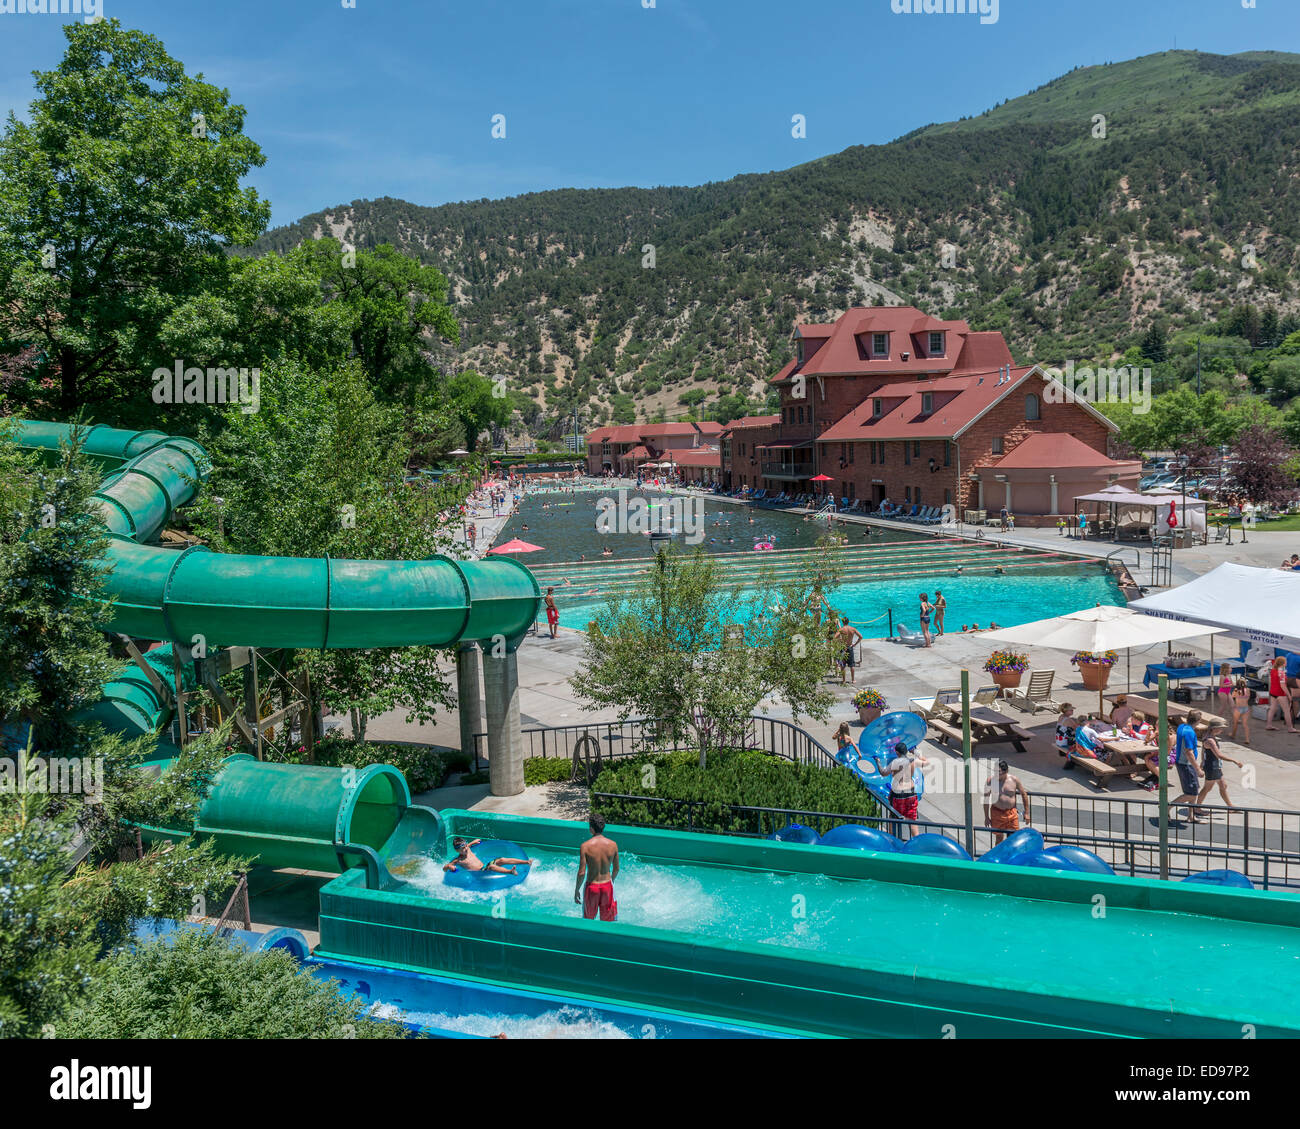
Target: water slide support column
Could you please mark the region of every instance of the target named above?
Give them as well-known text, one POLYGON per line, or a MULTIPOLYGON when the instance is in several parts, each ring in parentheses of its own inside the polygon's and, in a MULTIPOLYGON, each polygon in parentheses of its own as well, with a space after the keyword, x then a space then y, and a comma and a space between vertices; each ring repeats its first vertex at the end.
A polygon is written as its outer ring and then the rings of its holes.
POLYGON ((522 738, 518 694, 517 654, 514 649, 493 643, 484 653, 484 682, 489 756, 490 792, 496 796, 511 796, 524 791, 522 738))
POLYGON ((457 647, 456 656, 457 688, 457 705, 461 751, 471 755, 475 753, 474 735, 479 731, 482 713, 482 698, 480 686, 480 652, 476 643, 464 643, 457 647))

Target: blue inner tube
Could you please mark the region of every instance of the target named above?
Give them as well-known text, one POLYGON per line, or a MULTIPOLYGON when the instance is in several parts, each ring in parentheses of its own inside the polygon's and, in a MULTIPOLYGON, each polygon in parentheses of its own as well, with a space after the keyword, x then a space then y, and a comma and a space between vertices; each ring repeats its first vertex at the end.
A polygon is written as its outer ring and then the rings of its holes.
POLYGON ((1113 868, 1096 854, 1088 850, 1073 844, 1058 844, 1045 849, 1042 854, 1055 858, 1066 860, 1083 872, 1111 875, 1115 874, 1113 868))
POLYGON ((1022 853, 1032 853, 1044 850, 1044 841, 1040 832, 1033 828, 1022 828, 1009 836, 980 857, 981 862, 1000 864, 1008 864, 1013 862, 1016 856, 1022 853))
MULTIPOLYGON (((458 866, 455 871, 444 871, 444 884, 463 889, 482 891, 500 890, 520 884, 526 879, 531 868, 528 864, 516 866, 517 873, 500 873, 486 871, 488 864, 499 858, 524 858, 528 857, 517 843, 503 840, 484 839, 471 848, 472 852, 484 865, 485 870, 471 871, 458 866)), ((448 861, 455 861, 454 850, 448 861)))
POLYGON ((835 827, 820 838, 820 845, 843 848, 853 848, 877 851, 898 852, 903 844, 897 837, 868 826, 860 825, 846 824, 835 827))
POLYGON ((1255 889, 1254 885, 1250 878, 1243 874, 1229 869, 1221 869, 1208 871, 1184 877, 1181 881, 1187 883, 1203 884, 1245 889, 1255 889))
POLYGON ((907 841, 902 848, 902 853, 969 861, 971 857, 962 845, 955 840, 937 833, 924 833, 907 841))

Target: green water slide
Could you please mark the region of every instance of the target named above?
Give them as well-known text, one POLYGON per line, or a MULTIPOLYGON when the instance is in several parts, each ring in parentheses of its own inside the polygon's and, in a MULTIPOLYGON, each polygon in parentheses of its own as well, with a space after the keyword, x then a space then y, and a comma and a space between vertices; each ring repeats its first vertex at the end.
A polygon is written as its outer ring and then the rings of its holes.
MULTIPOLYGON (((150 544, 178 509, 194 500, 208 474, 209 456, 197 442, 152 431, 127 431, 96 425, 83 429, 83 450, 106 471, 93 503, 110 534, 108 590, 115 598, 100 627, 129 636, 190 647, 200 638, 207 648, 233 645, 272 648, 368 648, 501 641, 512 651, 537 618, 541 592, 529 569, 509 558, 462 563, 446 557, 404 561, 273 557, 215 553, 197 546, 180 552, 150 544)), ((157 732, 169 709, 144 673, 132 664, 104 686, 104 698, 92 712, 109 728, 134 736, 157 732)), ((17 444, 52 457, 73 434, 70 425, 17 420, 17 444)), ((157 648, 146 660, 168 679, 172 676, 170 652, 157 648)))
POLYGON ((400 875, 411 864, 438 851, 442 847, 439 816, 432 810, 412 803, 407 782, 401 772, 387 764, 350 768, 260 762, 246 753, 227 758, 191 829, 141 826, 145 840, 188 838, 192 834, 200 841, 211 840, 216 850, 226 855, 250 857, 263 865, 338 873, 356 868, 365 872, 366 885, 377 890, 393 884, 393 873, 400 875))

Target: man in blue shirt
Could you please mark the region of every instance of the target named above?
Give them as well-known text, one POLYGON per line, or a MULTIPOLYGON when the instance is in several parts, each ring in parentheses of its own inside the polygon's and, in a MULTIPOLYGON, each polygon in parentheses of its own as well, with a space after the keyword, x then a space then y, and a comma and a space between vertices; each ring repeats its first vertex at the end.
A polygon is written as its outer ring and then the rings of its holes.
POLYGON ((1189 820, 1195 823, 1208 822, 1199 813, 1199 807, 1193 802, 1198 799, 1201 783, 1198 759, 1197 727, 1202 717, 1201 711, 1193 710, 1188 713, 1185 721, 1177 727, 1175 734, 1175 766, 1183 793, 1170 803, 1170 808, 1175 807, 1187 801, 1194 801, 1187 804, 1189 820))
POLYGON ((1300 691, 1300 652, 1291 652, 1286 655, 1286 683, 1291 692, 1291 697, 1295 698, 1300 691))

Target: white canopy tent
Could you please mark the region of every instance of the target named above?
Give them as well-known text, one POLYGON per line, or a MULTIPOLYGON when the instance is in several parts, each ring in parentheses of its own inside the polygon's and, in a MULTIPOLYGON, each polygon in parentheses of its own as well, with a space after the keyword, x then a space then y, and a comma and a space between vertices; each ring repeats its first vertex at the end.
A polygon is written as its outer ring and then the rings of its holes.
POLYGON ((1219 627, 1232 637, 1265 646, 1300 652, 1300 573, 1225 563, 1208 573, 1179 587, 1131 602, 1131 607, 1152 616, 1219 627))
POLYGON ((1114 506, 1114 519, 1117 526, 1134 524, 1165 525, 1171 502, 1174 504, 1179 526, 1203 532, 1206 528, 1206 500, 1189 497, 1185 498, 1179 493, 1161 491, 1141 494, 1115 485, 1094 493, 1076 497, 1076 503, 1092 502, 1114 506))

